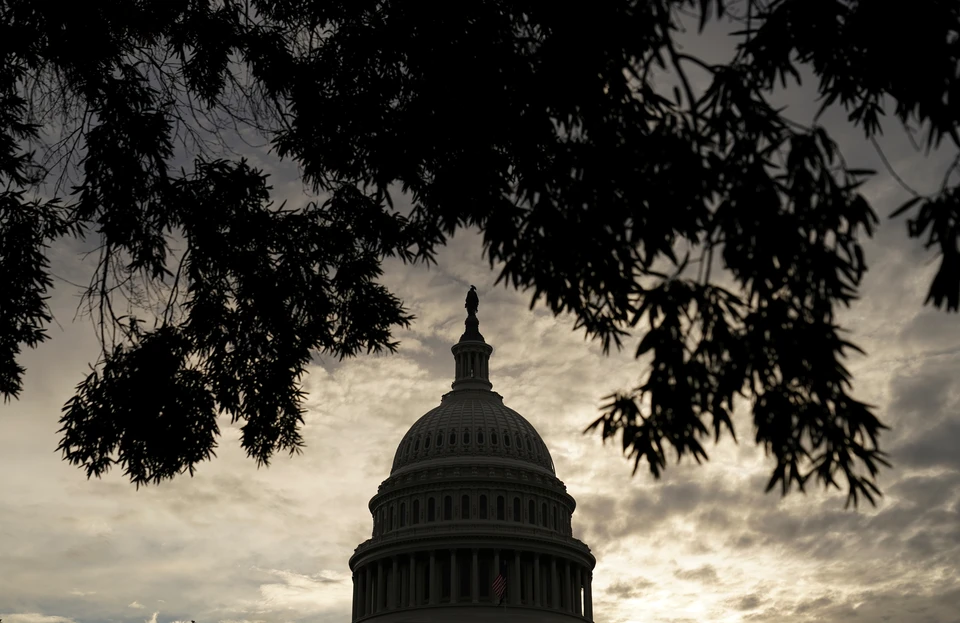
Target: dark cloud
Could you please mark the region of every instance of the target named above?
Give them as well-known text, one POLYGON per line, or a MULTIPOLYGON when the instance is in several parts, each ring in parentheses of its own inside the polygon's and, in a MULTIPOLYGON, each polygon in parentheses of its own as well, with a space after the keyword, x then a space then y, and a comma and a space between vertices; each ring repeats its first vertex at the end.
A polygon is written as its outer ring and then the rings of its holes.
POLYGON ((774 509, 764 509, 748 514, 746 523, 751 529, 753 534, 761 538, 765 544, 792 543, 807 551, 812 541, 820 539, 826 534, 856 533, 862 525, 863 518, 853 512, 831 508, 823 508, 812 502, 808 508, 808 512, 802 515, 795 513, 788 513, 774 509))
POLYGON ((812 611, 816 611, 832 604, 834 599, 826 596, 823 596, 818 598, 801 602, 793 611, 797 614, 804 614, 812 611))
POLYGON ((398 338, 401 342, 398 353, 402 356, 409 356, 415 359, 420 367, 432 378, 443 379, 450 378, 452 383, 454 368, 454 360, 450 348, 450 341, 446 336, 435 333, 428 334, 409 332, 411 337, 415 337, 426 352, 407 352, 403 345, 404 334, 398 334, 398 338))
POLYGON ((950 505, 960 497, 960 471, 947 471, 932 475, 919 474, 907 476, 888 488, 889 495, 900 498, 921 510, 935 509, 950 505))
POLYGON ((938 422, 928 429, 913 436, 891 451, 892 459, 900 465, 918 468, 946 468, 952 470, 960 470, 960 422, 960 415, 938 422))
POLYGON ((703 583, 716 583, 719 579, 715 568, 711 565, 705 565, 698 568, 683 570, 678 570, 673 573, 675 577, 682 580, 695 581, 703 583))
POLYGON ((625 488, 620 496, 603 493, 579 494, 577 514, 578 537, 587 542, 599 557, 620 549, 625 540, 635 538, 648 539, 671 538, 672 520, 696 521, 701 539, 686 542, 685 546, 692 552, 713 552, 713 537, 723 534, 741 521, 733 509, 745 507, 748 500, 762 495, 757 488, 745 484, 736 489, 720 480, 685 480, 686 476, 676 473, 650 486, 632 486, 625 488))
POLYGON ((755 610, 765 601, 759 594, 750 594, 744 596, 737 600, 732 605, 733 608, 740 611, 755 610))
MULTIPOLYGON (((731 488, 721 481, 695 480, 665 482, 642 490, 629 492, 627 497, 620 500, 619 514, 630 518, 630 526, 637 527, 663 524, 669 517, 701 513, 707 518, 719 519, 709 514, 711 510, 719 507, 728 508, 735 507, 751 495, 751 491, 731 488)), ((627 532, 633 532, 628 525, 627 532)))
POLYGON ((638 577, 628 581, 622 580, 607 587, 606 594, 618 599, 629 599, 642 596, 646 590, 654 585, 654 583, 642 577, 638 577))
POLYGON ((728 545, 736 549, 748 549, 754 546, 756 542, 756 536, 751 533, 742 533, 728 540, 728 545))
POLYGON ((832 608, 828 608, 820 612, 821 620, 838 622, 852 619, 848 613, 854 613, 855 620, 865 623, 897 623, 904 621, 923 623, 960 623, 960 585, 955 576, 938 582, 922 583, 903 582, 884 591, 873 591, 864 595, 855 595, 832 608))
POLYGON ((787 620, 788 615, 790 614, 779 608, 771 607, 760 611, 747 613, 742 616, 744 621, 757 621, 761 623, 767 623, 773 621, 782 621, 787 620))
POLYGON ((929 347, 942 356, 947 355, 960 351, 960 323, 955 315, 931 308, 924 308, 908 323, 904 326, 900 333, 900 340, 907 344, 929 347))
POLYGON ((937 363, 927 363, 914 373, 893 379, 890 387, 892 398, 888 410, 896 418, 903 421, 903 425, 914 427, 930 421, 934 421, 947 413, 947 409, 953 400, 951 395, 960 385, 960 378, 956 375, 955 370, 944 369, 937 363), (910 420, 903 417, 910 416, 910 420))

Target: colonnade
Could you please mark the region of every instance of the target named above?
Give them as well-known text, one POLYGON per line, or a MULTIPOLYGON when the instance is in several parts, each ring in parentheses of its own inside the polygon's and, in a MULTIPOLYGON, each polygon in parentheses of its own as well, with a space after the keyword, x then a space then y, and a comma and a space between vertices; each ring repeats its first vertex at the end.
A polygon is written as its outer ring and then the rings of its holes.
POLYGON ((355 570, 353 577, 353 621, 375 614, 397 609, 436 605, 497 603, 491 586, 503 561, 506 565, 507 589, 505 599, 509 605, 520 605, 565 611, 592 621, 592 570, 576 561, 558 556, 507 549, 474 548, 470 549, 446 549, 389 556, 372 562, 355 570))
POLYGON ((455 380, 474 378, 478 378, 485 380, 489 380, 489 354, 476 350, 468 348, 461 348, 459 353, 455 357, 455 380))

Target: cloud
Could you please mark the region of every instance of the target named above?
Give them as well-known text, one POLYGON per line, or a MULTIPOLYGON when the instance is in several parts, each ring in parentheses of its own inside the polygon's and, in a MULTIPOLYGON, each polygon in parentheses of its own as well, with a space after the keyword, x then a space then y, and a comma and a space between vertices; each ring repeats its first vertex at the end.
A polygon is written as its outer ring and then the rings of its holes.
POLYGON ((960 418, 944 420, 934 425, 930 429, 917 434, 891 452, 893 457, 900 465, 918 468, 938 468, 952 470, 960 470, 960 418))
POLYGON ((638 577, 628 582, 626 581, 620 581, 607 587, 605 591, 606 594, 618 599, 630 599, 642 596, 645 590, 653 586, 654 583, 642 577, 638 577))
POLYGON ((907 364, 897 377, 890 380, 891 402, 889 409, 897 418, 911 418, 914 424, 909 430, 930 421, 936 421, 940 415, 955 414, 952 408, 956 403, 960 389, 960 380, 952 370, 960 360, 950 356, 947 360, 928 360, 918 366, 907 364))
POLYGON ((33 613, 7 613, 0 615, 0 618, 6 623, 77 623, 75 619, 63 616, 47 615, 35 612, 33 613))
POLYGON ((136 601, 132 601, 128 606, 130 608, 138 609, 142 609, 146 607, 136 601))
MULTIPOLYGON (((915 474, 903 478, 889 488, 887 492, 888 496, 894 496, 903 501, 902 510, 910 510, 909 516, 904 518, 913 521, 921 518, 916 512, 943 508, 955 503, 960 496, 960 471, 942 470, 929 474, 915 474)), ((905 523, 901 523, 892 527, 896 529, 903 529, 905 523)), ((879 516, 875 521, 880 522, 879 516)), ((890 510, 886 514, 892 514, 890 510)))
POLYGON ((797 614, 803 614, 822 609, 827 606, 833 604, 833 599, 827 596, 823 596, 816 599, 804 601, 797 606, 794 611, 797 614))
POLYGON ((717 573, 713 566, 709 565, 705 565, 695 569, 681 570, 677 570, 674 574, 678 579, 705 583, 709 582, 714 583, 718 581, 717 573))
POLYGON ((153 612, 153 613, 149 619, 145 619, 145 623, 157 623, 157 618, 159 614, 159 611, 158 611, 153 612))
POLYGON ((261 583, 259 587, 260 598, 254 602, 258 612, 293 611, 304 613, 316 613, 329 610, 331 598, 338 597, 350 597, 352 593, 352 582, 348 587, 344 583, 344 574, 326 570, 315 574, 308 575, 280 569, 260 570, 279 581, 269 581, 261 583))
POLYGON ((750 594, 742 597, 735 602, 732 607, 740 611, 755 610, 765 601, 762 597, 756 594, 750 594))

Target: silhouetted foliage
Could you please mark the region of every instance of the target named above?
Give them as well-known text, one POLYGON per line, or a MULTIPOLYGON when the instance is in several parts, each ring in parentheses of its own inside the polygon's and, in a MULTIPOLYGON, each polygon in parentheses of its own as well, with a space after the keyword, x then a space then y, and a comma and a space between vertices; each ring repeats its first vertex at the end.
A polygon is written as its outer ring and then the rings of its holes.
MULTIPOLYGON (((798 78, 800 65, 813 68, 824 106, 841 105, 869 138, 879 132, 885 103, 899 122, 925 124, 928 147, 947 137, 957 145, 960 114, 960 3, 926 0, 894 12, 879 2, 787 0, 662 0, 592 4, 577 11, 525 0, 456 3, 185 0, 64 3, 0 0, 0 271, 0 390, 8 399, 21 391, 20 347, 38 345, 51 318, 44 296, 52 283, 44 248, 60 236, 96 237, 100 259, 86 299, 104 346, 101 360, 64 408, 61 449, 66 459, 98 477, 118 462, 137 485, 191 471, 216 448, 218 411, 243 422, 243 448, 260 463, 301 446, 301 377, 313 352, 340 356, 396 348, 390 333, 412 320, 400 301, 377 282, 384 257, 427 263, 458 227, 475 226, 483 232, 485 254, 504 282, 543 300, 554 313, 572 312, 585 333, 617 349, 632 329, 648 326, 636 353, 651 360, 636 390, 612 396, 594 427, 606 438, 621 435, 625 453, 658 475, 670 450, 704 460, 703 440, 733 431, 730 415, 737 394, 752 400, 757 439, 777 460, 769 487, 803 488, 809 477, 874 501, 881 424, 868 406, 850 397, 847 369, 835 309, 855 299, 865 268, 861 245, 877 218, 858 188, 870 173, 849 169, 824 129, 792 123, 767 101, 776 84, 798 78), (279 156, 297 164, 307 185, 324 199, 300 208, 273 205, 266 176, 227 148, 240 139, 269 141, 279 156), (736 57, 723 65, 682 52, 675 41, 684 10, 704 23, 721 17, 740 24, 736 57), (394 210, 389 191, 407 191, 415 206, 408 215, 394 210), (656 75, 677 81, 671 98, 653 85, 656 75), (690 70, 710 77, 703 93, 692 87, 690 70), (35 151, 42 132, 59 132, 61 139, 35 151), (114 311, 116 297, 125 295, 129 309, 114 311)), ((938 249, 942 262, 926 300, 954 312, 960 307, 960 189, 948 179, 937 196, 918 196, 899 210, 909 216, 908 234, 938 249)))

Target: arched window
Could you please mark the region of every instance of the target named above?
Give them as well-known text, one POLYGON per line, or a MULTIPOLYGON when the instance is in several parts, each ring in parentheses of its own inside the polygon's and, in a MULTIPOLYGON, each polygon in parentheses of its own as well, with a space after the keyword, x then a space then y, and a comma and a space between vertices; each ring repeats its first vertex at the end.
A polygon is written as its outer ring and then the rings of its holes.
POLYGON ((525 435, 525 442, 527 451, 532 453, 532 451, 533 451, 531 442, 528 436, 525 435))
POLYGON ((389 510, 389 515, 388 530, 394 530, 395 512, 395 508, 392 504, 389 510))
POLYGON ((477 441, 478 445, 484 445, 484 434, 482 430, 477 431, 477 441))
POLYGON ((497 520, 505 520, 505 501, 504 496, 497 496, 497 520))
POLYGON ((408 456, 410 448, 410 442, 409 440, 404 444, 403 453, 403 457, 405 458, 408 456))
POLYGON ((554 505, 552 509, 553 513, 553 529, 556 530, 558 529, 558 514, 557 507, 554 505))
POLYGON ((519 497, 515 497, 513 501, 513 520, 516 522, 521 522, 522 519, 521 514, 521 503, 519 497))
POLYGON ((411 524, 419 524, 420 518, 419 519, 420 509, 420 503, 419 499, 414 499, 412 506, 412 517, 411 524))
POLYGON ((495 431, 491 433, 491 442, 494 446, 498 445, 498 436, 496 432, 495 431))
POLYGON ((528 524, 536 524, 536 514, 535 503, 532 499, 528 501, 528 524))
POLYGON ((401 528, 406 526, 406 506, 404 502, 401 502, 399 509, 399 525, 401 528))
POLYGON ((436 515, 436 507, 435 498, 431 497, 428 499, 427 510, 427 521, 431 522, 435 521, 436 515))
POLYGON ((444 497, 444 501, 443 520, 451 520, 453 512, 452 501, 452 497, 448 495, 444 497))
POLYGON ((470 519, 470 499, 469 495, 462 495, 461 498, 460 519, 470 519))
POLYGON ((420 445, 420 437, 418 436, 415 441, 414 448, 414 452, 415 452, 419 451, 420 445))
POLYGON ((547 507, 546 503, 542 503, 541 508, 541 524, 543 527, 547 527, 548 516, 547 507))
POLYGON ((469 431, 464 431, 463 436, 463 445, 469 445, 470 441, 470 435, 469 431))
POLYGON ((479 497, 479 519, 488 519, 487 499, 486 495, 481 494, 479 497))
POLYGON ((428 433, 424 438, 424 450, 425 450, 429 449, 431 441, 431 437, 428 433))
POLYGON ((448 441, 448 445, 453 446, 456 444, 457 436, 455 431, 451 431, 449 435, 448 441))
POLYGON ((518 432, 515 436, 515 440, 516 446, 518 450, 522 450, 523 447, 521 437, 519 433, 518 432))
POLYGON ((439 448, 443 446, 443 433, 439 432, 436 437, 436 439, 435 444, 437 448, 439 448))
POLYGON ((503 439, 505 447, 509 448, 511 445, 511 440, 509 434, 505 431, 504 430, 503 439))

